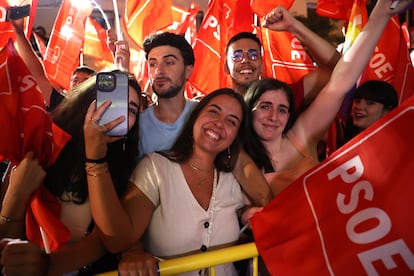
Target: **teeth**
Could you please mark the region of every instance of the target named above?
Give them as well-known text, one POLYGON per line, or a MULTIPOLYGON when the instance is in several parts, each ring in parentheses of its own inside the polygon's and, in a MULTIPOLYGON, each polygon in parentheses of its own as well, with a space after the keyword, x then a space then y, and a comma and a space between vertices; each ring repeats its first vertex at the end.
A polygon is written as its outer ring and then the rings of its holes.
POLYGON ((242 70, 241 69, 240 74, 249 74, 253 73, 253 70, 249 69, 244 69, 246 70, 242 70))
POLYGON ((210 137, 216 140, 220 139, 219 138, 219 137, 216 133, 211 131, 207 131, 206 134, 210 137))

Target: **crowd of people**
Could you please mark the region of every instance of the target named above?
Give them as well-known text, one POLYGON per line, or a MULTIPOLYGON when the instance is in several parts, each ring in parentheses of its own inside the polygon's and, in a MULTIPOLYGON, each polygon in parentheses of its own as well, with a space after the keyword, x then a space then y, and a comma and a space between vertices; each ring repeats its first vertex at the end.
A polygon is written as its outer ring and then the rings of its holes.
MULTIPOLYGON (((304 173, 318 164, 317 144, 323 139, 341 106, 346 94, 355 84, 373 52, 382 32, 390 18, 407 7, 413 0, 402 1, 395 9, 390 9, 391 0, 378 0, 364 29, 347 52, 343 56, 329 43, 311 31, 280 5, 264 17, 264 26, 272 31, 290 31, 307 47, 318 68, 291 85, 273 78, 261 78, 263 63, 261 42, 255 34, 243 32, 235 35, 227 42, 225 70, 232 78, 232 88, 218 88, 197 100, 187 99, 185 89, 196 62, 192 47, 183 36, 167 32, 151 34, 143 43, 148 66, 148 74, 157 102, 147 107, 140 87, 133 74, 127 72, 129 89, 128 118, 120 117, 102 125, 98 123, 111 102, 96 103, 96 71, 83 65, 73 72, 70 89, 64 92, 50 83, 38 58, 24 34, 22 21, 12 21, 19 54, 36 79, 52 121, 71 136, 53 166, 43 168, 32 152, 27 152, 20 163, 8 165, 3 179, 0 218, 0 266, 4 275, 90 275, 116 269, 122 275, 157 275, 157 261, 233 245, 240 243, 240 228, 249 223, 250 218, 304 173), (61 209, 59 220, 69 231, 69 237, 62 248, 45 253, 45 244, 27 241, 25 216, 31 197, 42 185, 58 200, 61 209), (128 134, 122 137, 107 136, 106 132, 128 119, 128 134)), ((379 81, 367 81, 354 92, 350 120, 342 127, 341 145, 372 124, 399 104, 395 89, 389 84, 379 81)), ((121 61, 120 68, 129 68, 129 47, 113 47, 118 43, 111 39, 114 61, 121 61)), ((218 275, 240 275, 232 263, 215 267, 218 275)), ((188 273, 188 275, 210 275, 206 269, 188 273)))

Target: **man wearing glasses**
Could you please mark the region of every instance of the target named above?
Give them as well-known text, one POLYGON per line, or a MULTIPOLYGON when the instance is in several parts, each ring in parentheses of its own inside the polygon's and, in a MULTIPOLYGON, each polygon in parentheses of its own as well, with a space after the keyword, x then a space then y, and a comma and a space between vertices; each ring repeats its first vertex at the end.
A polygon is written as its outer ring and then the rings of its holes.
MULTIPOLYGON (((309 73, 296 83, 292 84, 292 88, 297 96, 296 100, 299 104, 306 97, 313 98, 327 82, 334 67, 340 57, 334 46, 313 32, 290 14, 283 6, 279 6, 271 11, 265 18, 272 23, 264 26, 270 30, 275 31, 288 31, 296 36, 310 53, 314 60, 318 65, 317 69, 309 73)), ((259 79, 263 69, 262 50, 261 42, 255 34, 246 32, 235 34, 228 42, 226 48, 226 53, 225 72, 231 76, 233 89, 243 96, 252 82, 259 79)))

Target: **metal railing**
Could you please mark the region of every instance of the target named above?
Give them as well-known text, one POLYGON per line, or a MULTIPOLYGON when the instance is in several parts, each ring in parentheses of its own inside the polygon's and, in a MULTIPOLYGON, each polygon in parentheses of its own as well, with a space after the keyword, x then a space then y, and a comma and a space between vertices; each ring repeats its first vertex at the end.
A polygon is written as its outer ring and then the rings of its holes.
MULTIPOLYGON (((199 253, 192 255, 170 259, 159 262, 160 276, 173 275, 206 268, 210 268, 210 276, 216 276, 214 266, 249 259, 253 259, 253 276, 258 276, 258 252, 255 243, 248 243, 210 251, 199 253)), ((101 276, 118 276, 118 271, 106 272, 108 273, 98 274, 101 276)))

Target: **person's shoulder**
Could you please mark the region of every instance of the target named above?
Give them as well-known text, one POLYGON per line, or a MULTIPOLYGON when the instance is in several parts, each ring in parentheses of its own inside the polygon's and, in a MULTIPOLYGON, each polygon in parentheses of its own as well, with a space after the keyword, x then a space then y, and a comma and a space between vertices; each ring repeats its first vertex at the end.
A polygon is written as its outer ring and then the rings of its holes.
POLYGON ((150 106, 141 112, 139 116, 140 122, 141 123, 144 119, 147 120, 147 118, 151 117, 154 112, 154 107, 155 106, 151 105, 150 106))

